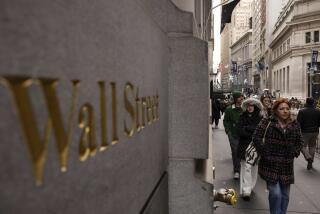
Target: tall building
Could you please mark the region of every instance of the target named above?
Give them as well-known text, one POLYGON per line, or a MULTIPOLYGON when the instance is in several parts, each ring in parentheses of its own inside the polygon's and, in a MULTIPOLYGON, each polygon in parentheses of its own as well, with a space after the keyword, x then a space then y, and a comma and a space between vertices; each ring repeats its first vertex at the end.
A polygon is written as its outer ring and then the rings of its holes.
POLYGON ((230 87, 229 81, 230 65, 230 45, 231 47, 230 40, 230 23, 226 24, 222 32, 221 33, 221 56, 220 69, 219 67, 221 74, 221 85, 223 89, 226 89, 230 87))
POLYGON ((232 14, 231 21, 230 33, 231 37, 231 44, 235 43, 237 41, 251 28, 250 17, 252 17, 252 4, 253 0, 241 0, 235 8, 232 14))
POLYGON ((278 96, 289 97, 305 98, 309 95, 319 99, 320 83, 320 75, 319 73, 320 67, 319 63, 315 63, 311 67, 312 57, 312 51, 320 51, 320 42, 319 38, 320 26, 320 22, 319 18, 320 14, 320 1, 316 0, 303 1, 297 0, 289 0, 283 9, 277 20, 273 33, 273 39, 270 45, 272 52, 272 89, 278 96))
POLYGON ((252 16, 252 0, 241 0, 235 8, 232 14, 231 19, 231 23, 225 25, 224 29, 221 33, 221 61, 220 65, 221 77, 221 84, 223 88, 229 88, 232 81, 233 81, 231 71, 231 56, 230 47, 240 39, 252 26, 252 20, 250 19, 252 16))
POLYGON ((266 16, 266 0, 254 0, 253 5, 253 19, 252 17, 253 23, 253 61, 252 59, 253 67, 253 72, 254 80, 253 85, 254 83, 254 88, 258 89, 265 88, 266 84, 266 73, 265 60, 264 56, 266 47, 265 41, 266 39, 265 35, 266 29, 265 30, 266 16))
POLYGON ((269 46, 272 41, 272 34, 276 23, 281 11, 285 4, 288 0, 281 0, 283 1, 275 0, 267 0, 266 3, 266 13, 265 34, 265 48, 264 53, 265 69, 264 78, 266 82, 265 84, 265 88, 271 89, 272 87, 272 76, 271 74, 272 66, 271 59, 272 61, 271 50, 269 46))
POLYGON ((237 68, 233 74, 233 85, 237 88, 239 89, 252 88, 251 82, 252 78, 252 30, 248 30, 244 35, 233 44, 232 44, 230 48, 231 50, 231 59, 232 63, 236 63, 237 67, 237 68))

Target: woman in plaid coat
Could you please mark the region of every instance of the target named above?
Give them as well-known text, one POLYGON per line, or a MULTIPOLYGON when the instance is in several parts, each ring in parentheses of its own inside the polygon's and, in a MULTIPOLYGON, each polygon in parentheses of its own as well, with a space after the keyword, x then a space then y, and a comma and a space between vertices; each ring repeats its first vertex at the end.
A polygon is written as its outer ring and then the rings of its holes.
POLYGON ((289 203, 290 184, 294 184, 294 158, 299 156, 303 143, 300 127, 296 120, 292 120, 290 116, 290 104, 286 99, 280 98, 273 104, 271 117, 262 120, 257 127, 253 136, 253 141, 261 157, 258 171, 260 176, 266 181, 269 192, 269 205, 271 214, 285 214, 289 203), (263 144, 263 137, 265 133, 265 141, 263 144))

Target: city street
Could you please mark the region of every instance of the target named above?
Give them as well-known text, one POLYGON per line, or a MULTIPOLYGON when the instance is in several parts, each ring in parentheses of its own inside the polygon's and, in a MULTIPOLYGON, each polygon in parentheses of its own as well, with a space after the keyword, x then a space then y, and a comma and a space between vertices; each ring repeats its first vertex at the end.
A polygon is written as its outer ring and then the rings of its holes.
MULTIPOLYGON (((306 168, 306 163, 301 153, 298 159, 295 160, 295 184, 291 186, 290 201, 288 211, 289 214, 306 213, 311 214, 320 213, 320 205, 319 201, 320 195, 320 161, 317 157, 314 163, 314 169, 308 172, 306 168)), ((239 181, 235 181, 233 178, 232 167, 231 152, 228 140, 223 127, 222 119, 221 118, 218 129, 213 129, 213 133, 212 137, 213 141, 213 158, 215 169, 215 176, 214 185, 215 189, 226 187, 235 189, 238 194, 239 190, 239 181)), ((259 177, 257 184, 254 190, 253 196, 249 202, 245 201, 239 197, 237 205, 233 207, 219 202, 215 202, 215 206, 218 206, 214 213, 219 214, 265 214, 269 213, 268 206, 268 193, 266 189, 264 181, 259 177)))

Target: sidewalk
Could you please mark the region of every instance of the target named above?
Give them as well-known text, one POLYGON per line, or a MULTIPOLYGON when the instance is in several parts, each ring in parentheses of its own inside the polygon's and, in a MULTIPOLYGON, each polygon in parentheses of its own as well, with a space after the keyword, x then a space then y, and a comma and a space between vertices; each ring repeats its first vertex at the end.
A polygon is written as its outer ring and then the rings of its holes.
MULTIPOLYGON (((320 160, 318 157, 314 162, 314 169, 310 171, 306 170, 306 162, 301 154, 298 159, 295 159, 295 184, 291 186, 290 201, 287 214, 296 214, 300 213, 307 214, 320 214, 320 160)), ((239 190, 239 181, 233 180, 231 152, 228 140, 224 130, 222 120, 220 120, 219 129, 214 129, 212 134, 213 152, 213 158, 215 169, 214 189, 217 189, 225 187, 235 189, 238 194, 239 190)), ((259 176, 257 184, 254 190, 253 196, 249 202, 245 201, 241 198, 238 198, 238 204, 234 207, 218 202, 214 204, 219 207, 213 212, 216 214, 269 214, 268 197, 268 193, 266 189, 265 183, 259 176)))

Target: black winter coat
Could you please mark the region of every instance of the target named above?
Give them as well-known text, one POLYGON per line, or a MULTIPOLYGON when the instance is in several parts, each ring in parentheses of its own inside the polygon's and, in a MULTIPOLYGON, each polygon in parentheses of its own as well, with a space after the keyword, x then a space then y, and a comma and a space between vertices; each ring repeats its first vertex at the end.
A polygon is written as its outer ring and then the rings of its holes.
POLYGON ((312 106, 308 105, 306 105, 306 107, 300 110, 298 114, 297 119, 300 124, 301 128, 301 131, 304 133, 317 133, 319 132, 320 120, 320 110, 317 109, 312 106))
POLYGON ((260 121, 261 121, 262 117, 260 114, 260 110, 256 110, 250 115, 247 111, 243 113, 242 114, 238 122, 237 126, 239 133, 239 144, 237 152, 237 156, 241 159, 245 160, 245 152, 248 146, 252 140, 252 136, 256 128, 260 121))
POLYGON ((299 122, 294 121, 287 125, 285 130, 281 127, 277 119, 272 117, 269 119, 262 119, 255 131, 253 135, 253 141, 261 157, 259 164, 258 170, 259 174, 264 180, 268 182, 275 183, 279 182, 282 184, 294 184, 294 158, 299 156, 303 143, 299 122), (266 130, 265 143, 262 143, 263 136, 266 130), (268 128, 267 127, 270 120, 271 122, 268 128))

